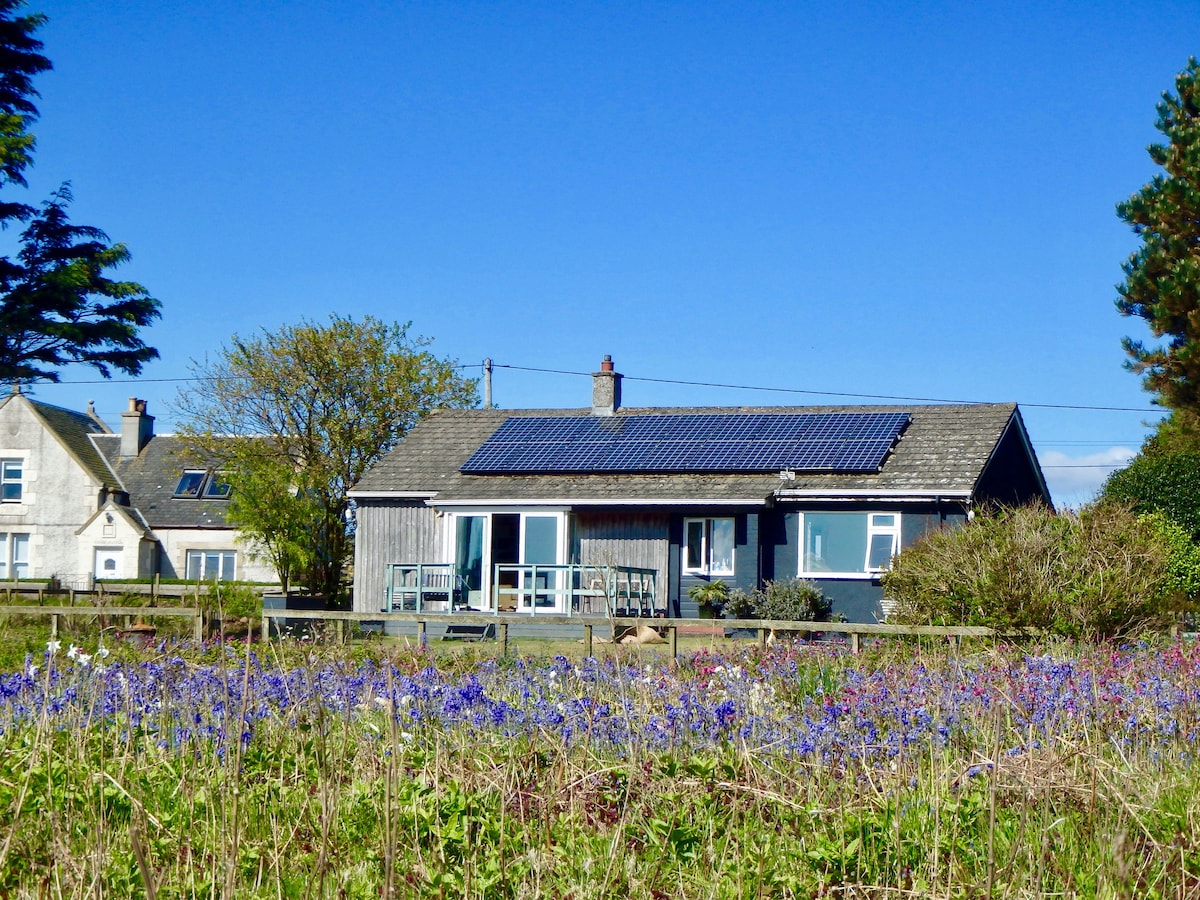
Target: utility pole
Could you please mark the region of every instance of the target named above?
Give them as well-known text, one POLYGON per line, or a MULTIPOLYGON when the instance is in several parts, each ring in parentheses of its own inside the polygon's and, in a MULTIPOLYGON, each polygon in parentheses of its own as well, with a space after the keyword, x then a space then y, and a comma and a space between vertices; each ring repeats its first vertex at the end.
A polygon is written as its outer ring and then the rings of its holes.
POLYGON ((493 362, 491 358, 485 358, 483 362, 484 378, 484 405, 485 409, 492 409, 492 380, 493 362))

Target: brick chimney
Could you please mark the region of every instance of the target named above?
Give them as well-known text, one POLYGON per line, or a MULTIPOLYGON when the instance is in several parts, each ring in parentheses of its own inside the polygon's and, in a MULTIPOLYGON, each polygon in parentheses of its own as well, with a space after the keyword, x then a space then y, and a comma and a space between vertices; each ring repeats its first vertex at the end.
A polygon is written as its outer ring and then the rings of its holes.
POLYGON ((600 367, 600 371, 593 373, 592 408, 592 414, 600 416, 612 416, 621 405, 621 374, 614 371, 611 355, 605 355, 600 367))
POLYGON ((154 417, 147 414, 147 405, 145 400, 130 397, 128 410, 122 413, 120 453, 121 458, 135 458, 153 435, 153 427, 154 417))

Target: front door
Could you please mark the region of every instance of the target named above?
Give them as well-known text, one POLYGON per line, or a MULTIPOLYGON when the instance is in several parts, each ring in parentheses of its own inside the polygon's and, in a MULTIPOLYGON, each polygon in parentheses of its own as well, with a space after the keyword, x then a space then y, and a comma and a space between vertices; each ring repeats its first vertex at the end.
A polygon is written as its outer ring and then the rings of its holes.
POLYGON ((94 551, 94 576, 97 580, 104 579, 112 579, 125 577, 123 569, 123 549, 119 547, 96 547, 94 551))

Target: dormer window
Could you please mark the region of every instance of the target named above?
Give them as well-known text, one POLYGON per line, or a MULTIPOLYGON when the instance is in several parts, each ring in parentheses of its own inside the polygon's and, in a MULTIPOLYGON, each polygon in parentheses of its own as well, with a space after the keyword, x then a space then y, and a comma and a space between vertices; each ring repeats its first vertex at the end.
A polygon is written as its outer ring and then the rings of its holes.
POLYGON ((180 479, 174 493, 174 497, 179 498, 192 499, 201 497, 203 487, 208 475, 207 470, 186 470, 180 479))

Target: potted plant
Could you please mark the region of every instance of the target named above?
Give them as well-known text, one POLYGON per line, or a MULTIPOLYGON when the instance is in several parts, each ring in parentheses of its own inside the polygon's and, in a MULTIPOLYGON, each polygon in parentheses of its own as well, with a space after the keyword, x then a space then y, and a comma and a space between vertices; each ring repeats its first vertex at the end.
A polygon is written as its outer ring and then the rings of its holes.
POLYGON ((699 583, 692 586, 688 591, 689 597, 697 603, 700 617, 710 619, 720 617, 722 609, 729 597, 729 589, 726 583, 720 580, 699 583))

